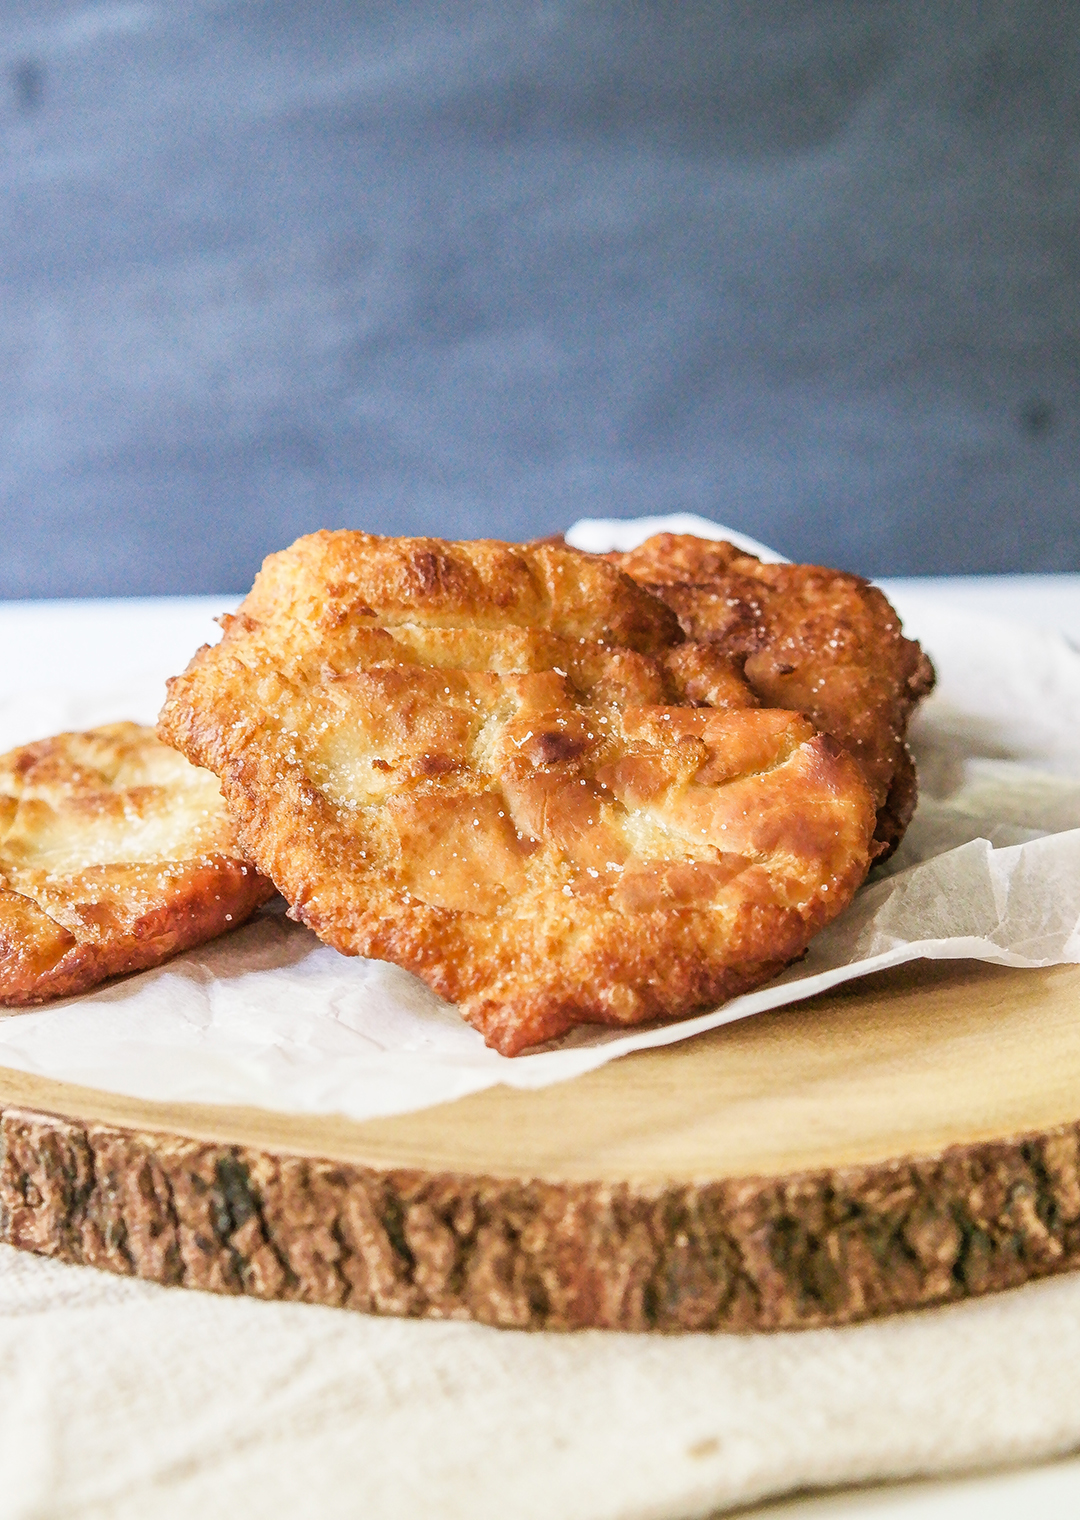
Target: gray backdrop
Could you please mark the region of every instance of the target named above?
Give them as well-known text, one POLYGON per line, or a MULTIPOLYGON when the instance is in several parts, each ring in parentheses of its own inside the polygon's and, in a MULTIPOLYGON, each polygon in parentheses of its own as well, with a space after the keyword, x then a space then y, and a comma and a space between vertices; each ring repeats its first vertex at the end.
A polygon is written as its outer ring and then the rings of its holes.
POLYGON ((1 595, 13 597, 227 590, 246 586, 264 553, 319 525, 509 538, 553 532, 577 516, 687 510, 724 519, 793 555, 879 573, 1080 569, 1080 7, 1069 3, 538 4, 98 3, 0 3, 0 407, 1 595))

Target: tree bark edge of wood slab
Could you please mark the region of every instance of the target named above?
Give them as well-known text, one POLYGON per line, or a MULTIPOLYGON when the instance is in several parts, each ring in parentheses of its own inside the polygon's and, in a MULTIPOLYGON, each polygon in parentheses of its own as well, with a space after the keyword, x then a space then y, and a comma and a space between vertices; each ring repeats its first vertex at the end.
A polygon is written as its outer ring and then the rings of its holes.
POLYGON ((663 1332, 778 1330, 827 1326, 972 1297, 1080 1266, 1080 1120, 1028 1135, 949 1147, 938 1155, 759 1178, 673 1184, 526 1180, 390 1169, 291 1156, 8 1107, 0 1113, 0 1240, 23 1249, 168 1285, 401 1316, 472 1320, 506 1328, 564 1330, 587 1328, 663 1332))

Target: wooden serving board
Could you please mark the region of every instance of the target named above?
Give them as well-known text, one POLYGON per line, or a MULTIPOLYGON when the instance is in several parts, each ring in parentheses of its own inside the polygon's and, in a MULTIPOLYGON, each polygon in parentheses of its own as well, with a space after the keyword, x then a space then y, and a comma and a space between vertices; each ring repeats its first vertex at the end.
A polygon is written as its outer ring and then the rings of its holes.
POLYGON ((401 1315, 465 1318, 511 1327, 727 1330, 821 1326, 966 1297, 1080 1266, 1080 966, 1021 972, 967 962, 921 963, 664 1048, 628 1056, 584 1077, 530 1094, 501 1087, 417 1114, 364 1123, 235 1109, 141 1102, 0 1069, 0 1238, 25 1249, 171 1284, 401 1315))

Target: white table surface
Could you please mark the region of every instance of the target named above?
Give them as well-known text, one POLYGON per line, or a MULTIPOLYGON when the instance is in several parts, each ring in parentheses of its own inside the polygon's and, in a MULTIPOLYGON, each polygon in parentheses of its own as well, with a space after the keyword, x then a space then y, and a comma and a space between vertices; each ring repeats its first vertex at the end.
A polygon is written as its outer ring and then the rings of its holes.
MULTIPOLYGON (((206 637, 212 637, 211 615, 236 603, 237 597, 226 594, 217 597, 112 602, 11 603, 0 606, 0 637, 10 654, 0 675, 0 698, 45 687, 74 686, 84 681, 99 690, 106 685, 110 661, 123 660, 126 672, 139 666, 139 635, 152 623, 154 631, 153 664, 158 667, 165 652, 179 670, 191 652, 192 614, 205 615, 206 637), (116 643, 118 633, 123 639, 123 654, 116 643)), ((741 1513, 786 1520, 824 1520, 828 1517, 886 1517, 890 1520, 1001 1519, 1035 1514, 1048 1520, 1080 1514, 1080 1456, 1030 1468, 951 1479, 877 1486, 770 1502, 741 1513)), ((908 627, 917 634, 919 607, 950 602, 974 613, 1010 618, 1057 629, 1080 646, 1080 575, 900 580, 882 583, 900 607, 908 627)), ((5 1513, 0 1483, 0 1517, 5 1513)))

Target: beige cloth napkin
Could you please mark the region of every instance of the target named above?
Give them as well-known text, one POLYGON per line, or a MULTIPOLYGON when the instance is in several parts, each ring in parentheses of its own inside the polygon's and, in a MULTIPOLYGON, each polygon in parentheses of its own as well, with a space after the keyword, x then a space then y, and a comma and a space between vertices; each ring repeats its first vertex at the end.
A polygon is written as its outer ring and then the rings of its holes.
POLYGON ((527 1334, 474 1326, 375 1319, 330 1309, 225 1298, 157 1287, 0 1249, 0 1515, 5 1520, 233 1520, 316 1517, 320 1520, 684 1520, 804 1486, 947 1472, 1060 1454, 1080 1445, 1080 1274, 1053 1280, 980 1301, 845 1329, 750 1337, 527 1334))

